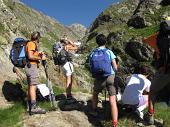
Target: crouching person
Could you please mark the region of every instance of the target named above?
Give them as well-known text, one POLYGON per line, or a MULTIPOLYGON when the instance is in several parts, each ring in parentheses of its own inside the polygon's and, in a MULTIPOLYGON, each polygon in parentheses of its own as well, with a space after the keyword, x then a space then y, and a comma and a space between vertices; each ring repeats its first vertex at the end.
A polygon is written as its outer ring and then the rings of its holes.
POLYGON ((143 115, 143 111, 148 105, 148 94, 150 90, 151 83, 149 79, 147 79, 150 73, 149 68, 145 66, 142 66, 139 71, 139 74, 132 74, 131 76, 127 77, 126 81, 127 85, 122 96, 122 101, 125 105, 126 104, 132 108, 136 109, 135 111, 140 118, 143 119, 144 113, 143 115))
POLYGON ((94 116, 97 116, 97 112, 98 96, 99 92, 101 92, 103 88, 107 88, 109 95, 109 101, 111 106, 112 122, 112 127, 117 127, 118 119, 118 112, 116 100, 116 90, 114 85, 115 71, 117 71, 117 65, 115 59, 116 57, 111 50, 110 50, 105 47, 106 42, 106 37, 102 34, 101 34, 96 37, 96 43, 97 43, 99 47, 93 50, 91 54, 89 59, 92 76, 95 78, 93 92, 92 103, 92 107, 93 111, 89 113, 94 116))
POLYGON ((38 68, 39 60, 46 60, 46 56, 41 52, 38 51, 39 44, 40 34, 39 32, 33 32, 31 35, 31 41, 28 42, 26 48, 27 55, 28 57, 28 62, 25 68, 26 68, 26 72, 28 85, 28 99, 29 111, 30 115, 37 114, 45 114, 46 112, 45 110, 37 106, 36 99, 36 91, 38 83, 38 68))

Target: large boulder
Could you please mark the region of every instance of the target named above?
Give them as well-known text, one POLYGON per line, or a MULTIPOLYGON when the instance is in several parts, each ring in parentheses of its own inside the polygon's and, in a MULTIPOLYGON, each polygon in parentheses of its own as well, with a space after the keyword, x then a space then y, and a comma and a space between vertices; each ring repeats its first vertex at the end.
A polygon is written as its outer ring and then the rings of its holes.
POLYGON ((110 15, 106 15, 100 14, 98 18, 96 18, 96 19, 92 25, 90 29, 90 33, 91 32, 95 29, 100 25, 104 24, 104 22, 109 22, 111 19, 110 15))
POLYGON ((133 58, 141 62, 144 61, 148 61, 152 59, 153 54, 151 50, 146 46, 144 44, 131 40, 133 41, 129 41, 126 45, 126 46, 125 50, 127 54, 128 54, 133 58))
POLYGON ((131 26, 135 28, 142 28, 146 27, 146 22, 144 18, 144 17, 137 15, 133 15, 129 20, 127 24, 129 25, 127 26, 131 26))
POLYGON ((161 5, 166 6, 170 5, 170 1, 168 0, 162 0, 161 3, 161 5))

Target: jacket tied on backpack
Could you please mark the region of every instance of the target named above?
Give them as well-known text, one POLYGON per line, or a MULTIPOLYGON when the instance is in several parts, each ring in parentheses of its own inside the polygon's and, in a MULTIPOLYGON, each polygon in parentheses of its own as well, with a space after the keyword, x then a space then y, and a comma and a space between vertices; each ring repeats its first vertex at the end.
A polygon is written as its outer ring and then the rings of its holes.
POLYGON ((115 71, 112 65, 112 60, 116 58, 116 57, 111 50, 108 49, 104 47, 98 47, 100 48, 96 48, 95 51, 94 49, 90 55, 89 61, 90 63, 90 70, 92 74, 92 77, 97 78, 104 78, 109 76, 110 75, 115 74, 115 71))

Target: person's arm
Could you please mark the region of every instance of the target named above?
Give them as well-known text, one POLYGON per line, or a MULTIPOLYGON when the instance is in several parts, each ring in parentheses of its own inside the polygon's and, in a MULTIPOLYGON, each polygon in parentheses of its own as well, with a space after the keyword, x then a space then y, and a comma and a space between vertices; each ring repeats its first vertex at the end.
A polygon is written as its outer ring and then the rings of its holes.
POLYGON ((73 43, 75 42, 70 41, 72 40, 67 40, 67 43, 64 48, 66 51, 73 50, 75 51, 79 48, 73 43))
POLYGON ((29 60, 42 60, 42 58, 45 59, 45 54, 42 52, 40 52, 36 51, 36 45, 33 43, 31 42, 27 44, 27 55, 29 60))
POLYGON ((112 65, 113 68, 116 72, 118 68, 116 61, 115 57, 116 59, 116 57, 112 51, 110 50, 107 51, 109 52, 112 65))
POLYGON ((78 47, 74 44, 74 42, 70 40, 67 40, 69 44, 70 44, 74 47, 78 47))
POLYGON ((112 65, 115 70, 116 72, 118 68, 117 69, 117 64, 115 59, 112 60, 112 65))
POLYGON ((31 60, 41 60, 42 59, 42 55, 40 53, 33 51, 28 51, 28 59, 31 60))
POLYGON ((144 89, 143 94, 144 95, 148 95, 150 90, 151 82, 149 81, 144 83, 148 84, 146 85, 148 86, 144 89))

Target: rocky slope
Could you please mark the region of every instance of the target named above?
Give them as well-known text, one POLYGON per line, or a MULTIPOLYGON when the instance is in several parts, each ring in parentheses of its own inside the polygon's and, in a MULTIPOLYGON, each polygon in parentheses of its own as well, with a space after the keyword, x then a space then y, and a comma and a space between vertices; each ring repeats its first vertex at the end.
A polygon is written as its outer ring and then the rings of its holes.
POLYGON ((79 37, 80 39, 84 37, 86 33, 87 29, 86 27, 80 24, 77 23, 73 24, 67 27, 70 28, 72 31, 76 32, 76 33, 79 37))
POLYGON ((9 54, 12 42, 13 42, 14 38, 19 37, 24 37, 29 39, 30 34, 34 31, 39 31, 42 35, 42 40, 41 38, 42 46, 42 50, 47 50, 47 52, 50 52, 52 44, 60 38, 63 34, 67 33, 67 34, 71 39, 76 40, 78 39, 78 36, 66 27, 61 24, 55 20, 39 12, 28 7, 19 1, 7 0, 0 0, 0 17, 1 15, 0 24, 0 56, 4 56, 0 58, 0 68, 1 74, 3 74, 7 76, 11 76, 12 72, 11 71, 12 64, 11 66, 9 59, 9 54))
POLYGON ((120 79, 120 86, 124 86, 124 78, 128 75, 134 72, 135 67, 144 64, 150 66, 154 73, 154 69, 151 65, 153 58, 153 54, 154 50, 149 46, 142 41, 146 37, 158 31, 160 21, 165 17, 169 15, 170 7, 169 0, 124 0, 123 2, 116 4, 112 5, 100 14, 95 20, 89 29, 89 32, 84 39, 84 43, 87 52, 91 51, 96 45, 95 43, 95 38, 97 34, 104 33, 107 37, 108 42, 107 47, 113 50, 116 55, 117 55, 119 60, 120 68, 118 75, 118 79, 120 79))
MULTIPOLYGON (((7 80, 7 81, 16 80, 16 75, 12 72, 12 68, 13 66, 10 61, 9 58, 10 50, 13 42, 16 37, 21 37, 29 39, 30 38, 30 34, 34 31, 38 31, 41 33, 42 37, 40 41, 41 45, 41 49, 39 50, 45 51, 51 56, 52 49, 52 45, 57 41, 65 34, 72 40, 76 40, 80 39, 80 35, 82 38, 82 35, 78 34, 69 28, 65 26, 53 19, 27 6, 18 0, 0 0, 0 53, 0 74, 1 72, 0 80, 1 84, 0 85, 0 89, 2 86, 4 81, 7 80)), ((49 68, 51 68, 49 74, 54 75, 53 78, 54 84, 58 84, 62 85, 66 81, 65 80, 64 76, 54 69, 56 68, 53 63, 50 59, 49 63, 51 67, 49 68)), ((42 67, 41 66, 40 76, 43 80, 44 78, 44 72, 42 67)), ((78 30, 84 31, 81 29, 84 28, 80 25, 78 25, 82 28, 78 30)), ((1 89, 0 91, 0 96, 2 96, 1 89)), ((77 82, 75 79, 75 84, 77 84, 77 82)))

